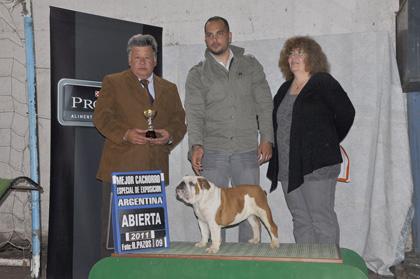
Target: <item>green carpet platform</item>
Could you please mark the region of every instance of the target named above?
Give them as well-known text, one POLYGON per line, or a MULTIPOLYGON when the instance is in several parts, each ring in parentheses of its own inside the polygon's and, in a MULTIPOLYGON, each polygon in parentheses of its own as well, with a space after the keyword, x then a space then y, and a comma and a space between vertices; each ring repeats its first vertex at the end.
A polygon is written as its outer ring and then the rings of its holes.
POLYGON ((217 254, 207 254, 203 248, 196 248, 192 242, 172 242, 170 249, 159 249, 137 254, 115 254, 111 257, 105 258, 96 263, 89 274, 89 279, 124 278, 173 278, 194 279, 201 278, 205 279, 216 278, 259 278, 279 278, 286 279, 290 278, 333 279, 357 279, 368 278, 368 271, 362 258, 356 253, 349 249, 339 248, 335 245, 305 244, 280 244, 280 249, 271 249, 267 243, 255 245, 251 244, 223 243, 217 254))

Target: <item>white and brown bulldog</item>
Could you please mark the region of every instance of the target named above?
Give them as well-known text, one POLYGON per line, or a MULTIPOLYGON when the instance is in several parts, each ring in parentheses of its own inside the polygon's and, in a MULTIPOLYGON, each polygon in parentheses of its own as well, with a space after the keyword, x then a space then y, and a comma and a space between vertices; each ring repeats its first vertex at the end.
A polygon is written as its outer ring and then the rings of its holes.
POLYGON ((279 247, 278 232, 277 226, 273 221, 272 214, 268 204, 266 195, 260 186, 254 185, 241 185, 230 188, 220 188, 200 176, 185 176, 182 181, 176 188, 176 193, 178 197, 186 203, 192 205, 200 227, 201 233, 201 241, 195 244, 198 247, 206 247, 210 234, 212 243, 210 247, 205 250, 209 253, 217 253, 221 243, 221 228, 237 224, 247 219, 251 226, 253 233, 253 238, 248 241, 255 244, 260 242, 260 224, 258 218, 263 222, 271 237, 271 248, 279 247))

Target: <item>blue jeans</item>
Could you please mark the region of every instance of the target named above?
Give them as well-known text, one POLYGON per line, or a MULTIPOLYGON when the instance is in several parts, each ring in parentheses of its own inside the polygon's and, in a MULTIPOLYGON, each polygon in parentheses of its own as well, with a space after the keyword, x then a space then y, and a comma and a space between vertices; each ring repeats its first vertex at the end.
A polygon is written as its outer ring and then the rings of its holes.
MULTIPOLYGON (((234 186, 242 184, 252 184, 259 185, 260 179, 257 150, 242 153, 226 154, 227 152, 211 150, 205 150, 202 162, 203 170, 201 174, 208 180, 212 182, 217 186, 223 188, 229 187, 229 181, 234 186)), ((249 222, 245 221, 239 224, 239 242, 248 242, 248 240, 252 238, 252 231, 249 222)), ((222 229, 222 241, 225 241, 225 233, 222 229)))

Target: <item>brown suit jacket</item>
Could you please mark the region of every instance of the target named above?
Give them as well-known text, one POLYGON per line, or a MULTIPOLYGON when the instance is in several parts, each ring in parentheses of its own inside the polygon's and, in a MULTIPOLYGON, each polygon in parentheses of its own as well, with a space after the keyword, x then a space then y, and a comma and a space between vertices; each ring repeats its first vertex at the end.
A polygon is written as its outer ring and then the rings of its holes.
POLYGON ((118 172, 152 170, 160 170, 164 172, 166 183, 169 184, 169 168, 168 163, 170 150, 181 141, 186 131, 185 118, 185 112, 182 106, 176 85, 155 75, 154 78, 155 100, 151 108, 158 111, 153 121, 155 129, 166 129, 173 139, 173 145, 152 145, 148 144, 138 145, 123 141, 123 137, 128 129, 133 128, 147 129, 147 123, 142 111, 150 107, 147 91, 140 85, 139 79, 129 70, 109 75, 104 77, 100 94, 97 100, 93 120, 96 127, 106 139, 104 145, 100 162, 97 178, 105 182, 111 182, 111 172, 118 172))

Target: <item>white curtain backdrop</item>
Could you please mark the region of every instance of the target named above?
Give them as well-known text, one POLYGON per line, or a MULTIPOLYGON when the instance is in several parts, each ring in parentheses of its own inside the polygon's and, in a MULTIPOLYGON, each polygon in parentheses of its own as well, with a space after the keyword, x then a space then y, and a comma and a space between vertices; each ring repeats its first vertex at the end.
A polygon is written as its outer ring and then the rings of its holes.
MULTIPOLYGON (((321 36, 313 37, 322 45, 331 65, 331 73, 341 84, 348 94, 356 109, 356 116, 354 124, 343 144, 349 154, 351 163, 351 183, 338 183, 336 194, 336 208, 341 230, 341 239, 340 246, 352 249, 362 256, 370 269, 383 275, 390 275, 389 267, 403 260, 405 241, 407 237, 407 229, 411 216, 412 181, 409 162, 409 149, 407 132, 406 99, 401 89, 396 62, 388 34, 371 32, 321 36)), ((184 175, 193 173, 187 158, 187 135, 171 154, 170 161, 170 185, 167 189, 171 241, 198 241, 200 236, 198 225, 191 208, 176 200, 175 187, 184 175)), ((185 81, 188 70, 202 59, 205 47, 204 43, 199 45, 178 45, 163 47, 163 77, 178 84, 182 101, 185 97, 185 81)), ((285 39, 280 38, 270 40, 250 41, 234 43, 245 48, 247 53, 253 54, 263 65, 273 96, 284 80, 277 66, 280 51, 285 39)), ((293 243, 292 222, 281 189, 268 195, 275 221, 280 229, 280 241, 284 243, 293 243)), ((261 166, 261 185, 265 190, 269 190, 269 181, 265 176, 267 165, 261 166)), ((228 231, 227 241, 235 241, 235 227, 228 231)), ((264 242, 270 240, 265 230, 262 237, 264 242)))

